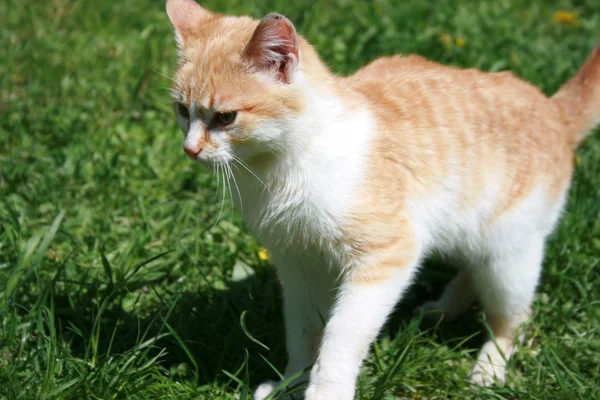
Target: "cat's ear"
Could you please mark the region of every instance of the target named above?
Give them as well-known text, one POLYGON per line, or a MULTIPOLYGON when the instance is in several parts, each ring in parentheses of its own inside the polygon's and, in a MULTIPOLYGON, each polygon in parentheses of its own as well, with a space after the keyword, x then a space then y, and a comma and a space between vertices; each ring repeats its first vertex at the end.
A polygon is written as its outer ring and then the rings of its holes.
POLYGON ((254 32, 250 40, 245 49, 245 57, 257 70, 273 74, 277 80, 286 83, 290 83, 293 71, 298 67, 299 59, 298 39, 294 25, 287 18, 280 14, 272 13, 263 18, 254 32))
POLYGON ((186 42, 195 35, 197 28, 209 20, 214 15, 202 7, 193 0, 167 0, 166 5, 166 10, 170 20, 175 30, 176 38, 179 46, 183 47, 186 42))

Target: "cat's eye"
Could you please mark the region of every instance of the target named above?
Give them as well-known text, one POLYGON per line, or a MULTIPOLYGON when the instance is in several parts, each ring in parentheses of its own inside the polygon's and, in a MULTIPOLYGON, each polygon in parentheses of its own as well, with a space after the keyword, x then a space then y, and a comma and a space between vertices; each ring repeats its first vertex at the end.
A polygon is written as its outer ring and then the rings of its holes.
POLYGON ((228 112, 224 112, 218 113, 215 116, 218 122, 225 125, 229 125, 235 121, 238 112, 232 111, 228 112))
POLYGON ((187 107, 183 104, 178 102, 176 105, 176 109, 178 114, 183 117, 187 119, 189 119, 189 111, 187 107))

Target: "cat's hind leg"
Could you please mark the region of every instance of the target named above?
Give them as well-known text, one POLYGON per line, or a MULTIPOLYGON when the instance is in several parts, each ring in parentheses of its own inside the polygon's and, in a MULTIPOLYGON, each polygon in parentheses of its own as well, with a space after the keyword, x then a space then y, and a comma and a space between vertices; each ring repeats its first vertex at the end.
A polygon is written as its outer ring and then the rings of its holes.
POLYGON ((492 250, 488 265, 482 266, 473 270, 472 278, 490 326, 492 335, 481 349, 476 364, 471 373, 471 379, 473 383, 483 386, 490 386, 495 382, 502 386, 505 382, 506 368, 507 362, 516 349, 515 338, 520 325, 528 320, 530 312, 530 307, 539 278, 543 256, 544 242, 544 236, 540 234, 521 243, 502 248, 498 246, 492 250))
POLYGON ((443 293, 437 301, 428 301, 414 311, 417 313, 423 312, 426 318, 439 316, 436 314, 441 313, 441 320, 445 322, 449 322, 455 319, 467 311, 472 304, 476 299, 476 293, 471 280, 470 271, 465 268, 461 268, 458 273, 446 287, 443 293))

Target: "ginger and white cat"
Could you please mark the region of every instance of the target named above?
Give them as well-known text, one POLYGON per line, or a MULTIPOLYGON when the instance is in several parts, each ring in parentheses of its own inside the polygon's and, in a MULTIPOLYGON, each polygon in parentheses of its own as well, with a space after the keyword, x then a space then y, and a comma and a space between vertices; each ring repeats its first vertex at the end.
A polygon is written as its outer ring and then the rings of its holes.
MULTIPOLYGON (((470 378, 481 386, 504 381, 506 361, 514 351, 517 326, 526 321, 540 274, 545 242, 560 216, 572 175, 574 149, 600 119, 600 50, 596 50, 578 74, 550 99, 539 90, 509 73, 486 73, 443 66, 417 56, 380 58, 346 78, 331 74, 307 41, 298 35, 289 19, 274 13, 261 20, 212 14, 191 0, 167 0, 167 11, 175 29, 180 55, 173 89, 178 121, 185 134, 184 150, 190 157, 208 166, 228 168, 240 191, 232 191, 248 225, 271 252, 283 287, 288 359, 286 377, 312 365, 305 400, 352 400, 360 365, 382 325, 415 276, 423 259, 435 250, 459 261, 459 272, 438 301, 426 304, 424 309, 443 309, 446 319, 456 318, 476 300, 480 301, 496 338, 484 344, 470 378)), ((259 385, 254 398, 262 400, 277 386, 273 381, 259 385)))

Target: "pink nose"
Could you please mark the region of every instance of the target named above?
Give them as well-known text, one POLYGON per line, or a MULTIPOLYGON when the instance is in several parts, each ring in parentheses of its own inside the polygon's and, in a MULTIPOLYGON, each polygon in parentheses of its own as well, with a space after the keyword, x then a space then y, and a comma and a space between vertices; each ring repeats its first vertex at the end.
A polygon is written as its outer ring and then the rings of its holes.
POLYGON ((195 159, 202 150, 202 148, 196 151, 196 150, 184 146, 184 150, 187 155, 195 159))

